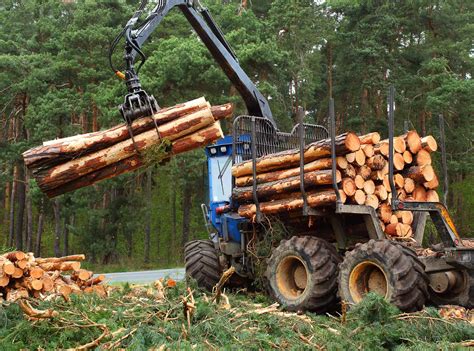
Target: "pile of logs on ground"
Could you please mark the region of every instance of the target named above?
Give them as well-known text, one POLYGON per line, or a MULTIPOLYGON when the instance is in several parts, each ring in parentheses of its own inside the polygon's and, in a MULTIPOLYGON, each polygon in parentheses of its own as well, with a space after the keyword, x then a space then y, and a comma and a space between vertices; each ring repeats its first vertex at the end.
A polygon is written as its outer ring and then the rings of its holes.
POLYGON ((15 251, 0 255, 0 302, 4 300, 12 302, 22 298, 32 297, 42 299, 48 299, 56 296, 60 296, 68 300, 71 293, 90 292, 94 292, 105 297, 107 293, 105 286, 100 284, 104 281, 104 275, 93 276, 93 273, 87 270, 81 269, 81 262, 85 257, 83 254, 60 257, 40 258, 35 258, 32 253, 25 253, 21 251, 15 251))
POLYGON ((36 147, 23 153, 24 162, 31 171, 40 188, 47 196, 51 198, 139 168, 153 162, 161 162, 174 155, 207 145, 223 137, 219 120, 230 117, 233 111, 233 106, 229 104, 218 106, 211 106, 203 97, 195 100, 164 109, 152 116, 138 119, 133 122, 129 128, 124 123, 107 130, 44 142, 42 146, 36 147))
MULTIPOLYGON (((336 137, 336 160, 337 170, 336 177, 342 202, 347 203, 372 206, 377 212, 382 227, 385 233, 393 237, 410 237, 412 233, 413 212, 406 211, 392 212, 390 204, 392 196, 389 180, 389 144, 388 140, 380 140, 380 135, 376 132, 361 136, 349 132, 336 137)), ((406 201, 423 201, 438 202, 439 198, 436 190, 439 184, 432 166, 431 153, 437 150, 437 143, 432 136, 420 137, 416 131, 411 131, 403 135, 394 138, 394 179, 398 199, 406 201)), ((295 149, 260 157, 256 162, 257 178, 257 193, 260 209, 263 214, 272 214, 296 210, 303 208, 303 200, 300 190, 300 151, 295 149)), ((306 145, 304 153, 304 183, 307 194, 308 205, 314 208, 335 205, 336 195, 332 188, 332 162, 330 148, 330 138, 306 145)), ((236 186, 233 192, 233 197, 240 205, 238 211, 241 216, 252 218, 256 213, 256 206, 253 200, 252 160, 233 165, 232 171, 236 186)))

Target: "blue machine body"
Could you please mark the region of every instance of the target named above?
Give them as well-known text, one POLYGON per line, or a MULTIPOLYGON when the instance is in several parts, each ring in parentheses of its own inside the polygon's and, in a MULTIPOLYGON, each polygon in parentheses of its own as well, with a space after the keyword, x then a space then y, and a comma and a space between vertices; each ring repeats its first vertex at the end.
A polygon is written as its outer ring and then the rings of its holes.
POLYGON ((232 210, 231 198, 232 192, 232 177, 231 173, 232 165, 232 151, 233 145, 232 140, 232 136, 227 136, 217 141, 215 144, 206 147, 205 151, 207 156, 209 192, 209 208, 207 214, 207 220, 217 232, 218 236, 226 241, 241 243, 241 236, 240 227, 242 223, 248 222, 248 219, 240 216, 236 212, 232 210))

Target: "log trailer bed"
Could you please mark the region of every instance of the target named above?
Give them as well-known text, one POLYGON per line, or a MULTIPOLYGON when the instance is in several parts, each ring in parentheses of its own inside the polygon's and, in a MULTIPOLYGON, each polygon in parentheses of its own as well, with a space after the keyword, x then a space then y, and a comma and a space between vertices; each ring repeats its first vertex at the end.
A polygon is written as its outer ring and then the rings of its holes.
MULTIPOLYGON (((471 308, 474 303, 474 249, 468 247, 457 232, 445 206, 441 202, 409 201, 393 196, 389 210, 414 213, 414 221, 407 231, 413 231, 413 240, 401 241, 390 239, 386 236, 373 206, 346 204, 338 187, 337 152, 341 141, 335 134, 334 102, 330 102, 329 119, 329 130, 322 126, 303 124, 302 117, 291 133, 280 132, 276 126, 268 102, 240 66, 236 56, 209 12, 196 0, 160 0, 141 23, 137 24, 146 4, 145 0, 112 44, 110 58, 121 37, 125 38, 125 70, 123 74, 110 65, 117 75, 125 80, 128 93, 120 110, 125 121, 130 125, 139 118, 151 115, 160 109, 155 99, 142 90, 134 64, 137 56, 145 61, 142 46, 167 13, 175 7, 179 8, 242 97, 250 115, 237 117, 234 121, 232 134, 207 147, 209 182, 209 204, 202 204, 202 210, 210 239, 190 241, 185 247, 186 275, 195 279, 200 287, 211 289, 217 284, 223 272, 232 266, 236 271, 227 284, 233 286, 242 286, 257 278, 258 265, 266 260, 265 281, 270 295, 289 310, 307 310, 322 312, 334 309, 342 301, 352 304, 357 303, 369 292, 377 292, 404 311, 418 310, 430 301, 435 304, 456 304, 471 308), (287 211, 277 211, 272 215, 264 215, 258 186, 257 162, 262 157, 293 148, 291 160, 299 160, 299 169, 291 184, 295 186, 292 201, 285 203, 287 211), (329 158, 330 172, 315 181, 328 185, 323 194, 310 191, 305 184, 308 179, 305 170, 305 147, 310 143, 317 143, 314 149, 329 158), (239 211, 240 203, 235 199, 236 181, 231 170, 250 160, 251 169, 250 176, 251 191, 250 212, 239 211), (282 241, 271 249, 268 257, 259 257, 254 250, 257 244, 270 239, 275 226, 283 227, 282 241), (441 241, 428 250, 422 249, 427 215, 431 218, 441 241)), ((397 168, 401 157, 394 154, 394 90, 389 91, 389 167, 388 182, 392 194, 397 194, 394 182, 394 164, 397 168)), ((394 223, 391 227, 408 228, 394 223)))

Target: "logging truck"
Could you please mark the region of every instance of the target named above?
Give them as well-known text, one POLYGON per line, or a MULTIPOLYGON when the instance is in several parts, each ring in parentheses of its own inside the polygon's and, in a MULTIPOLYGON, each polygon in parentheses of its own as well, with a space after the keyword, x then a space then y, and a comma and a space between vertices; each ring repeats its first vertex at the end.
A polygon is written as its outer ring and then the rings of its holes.
POLYGON ((329 126, 304 124, 300 112, 300 121, 289 134, 279 131, 273 118, 268 102, 240 66, 236 56, 208 11, 198 1, 182 0, 160 1, 139 25, 135 25, 145 8, 145 0, 112 45, 112 52, 121 37, 125 38, 125 72, 113 71, 125 80, 129 93, 120 109, 123 117, 129 124, 138 118, 156 113, 159 108, 156 100, 142 89, 134 64, 136 56, 146 59, 141 49, 148 37, 172 8, 179 8, 240 94, 249 113, 234 119, 232 134, 206 148, 209 184, 209 203, 201 205, 209 240, 192 240, 184 247, 186 272, 202 288, 211 289, 217 284, 223 272, 232 266, 236 271, 227 283, 231 286, 245 285, 256 279, 261 265, 265 265, 264 280, 269 294, 288 310, 324 312, 334 309, 341 302, 355 305, 369 292, 378 293, 404 311, 418 310, 430 302, 437 305, 456 304, 471 308, 474 302, 474 252, 470 241, 461 239, 444 204, 439 201, 436 191, 438 181, 431 164, 430 151, 435 151, 434 141, 411 130, 400 136, 394 137, 394 90, 389 91, 389 137, 382 141, 376 132, 364 136, 347 133, 336 136, 333 101, 329 110, 329 126), (438 232, 439 244, 423 247, 427 217, 438 232), (267 242, 274 244, 265 256, 259 256, 258 245, 267 242), (282 240, 275 243, 274 236, 282 240))

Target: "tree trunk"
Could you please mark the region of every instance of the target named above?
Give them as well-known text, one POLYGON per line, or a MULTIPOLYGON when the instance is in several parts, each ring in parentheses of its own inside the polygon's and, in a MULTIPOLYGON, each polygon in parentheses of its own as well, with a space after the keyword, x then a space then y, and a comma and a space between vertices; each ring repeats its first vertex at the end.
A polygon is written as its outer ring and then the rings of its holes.
POLYGON ((54 216, 55 227, 54 234, 54 255, 57 257, 61 256, 60 255, 60 249, 61 227, 60 208, 59 199, 58 201, 57 199, 52 201, 53 210, 54 216))
POLYGON ((192 182, 188 180, 185 185, 182 197, 182 209, 183 213, 182 222, 182 231, 181 244, 180 253, 185 245, 189 240, 190 234, 190 230, 191 214, 193 195, 193 186, 192 182))
POLYGON ((26 251, 31 252, 33 248, 33 217, 32 198, 29 180, 30 180, 29 173, 27 170, 26 175, 26 205, 27 219, 26 242, 26 251))
POLYGON ((9 247, 13 247, 15 226, 15 205, 16 195, 17 185, 17 181, 16 179, 18 175, 17 166, 15 165, 13 169, 13 177, 11 189, 10 202, 9 224, 9 230, 8 245, 9 247))
POLYGON ((69 253, 69 230, 70 220, 70 216, 65 216, 63 224, 63 247, 62 254, 63 256, 67 256, 69 253))
POLYGON ((18 193, 18 209, 16 221, 15 226, 15 245, 18 250, 22 250, 23 246, 23 228, 24 222, 25 202, 26 198, 25 189, 26 189, 25 184, 24 169, 23 165, 19 164, 17 165, 18 173, 17 191, 18 193))
POLYGON ((151 231, 152 207, 152 169, 151 167, 147 170, 146 183, 146 202, 147 200, 146 209, 147 207, 146 216, 145 236, 144 249, 144 263, 150 263, 150 255, 151 235, 151 231))
POLYGON ((36 236, 35 249, 35 256, 40 258, 41 254, 41 246, 43 230, 44 220, 44 205, 43 201, 42 201, 40 206, 38 218, 38 223, 36 236))

